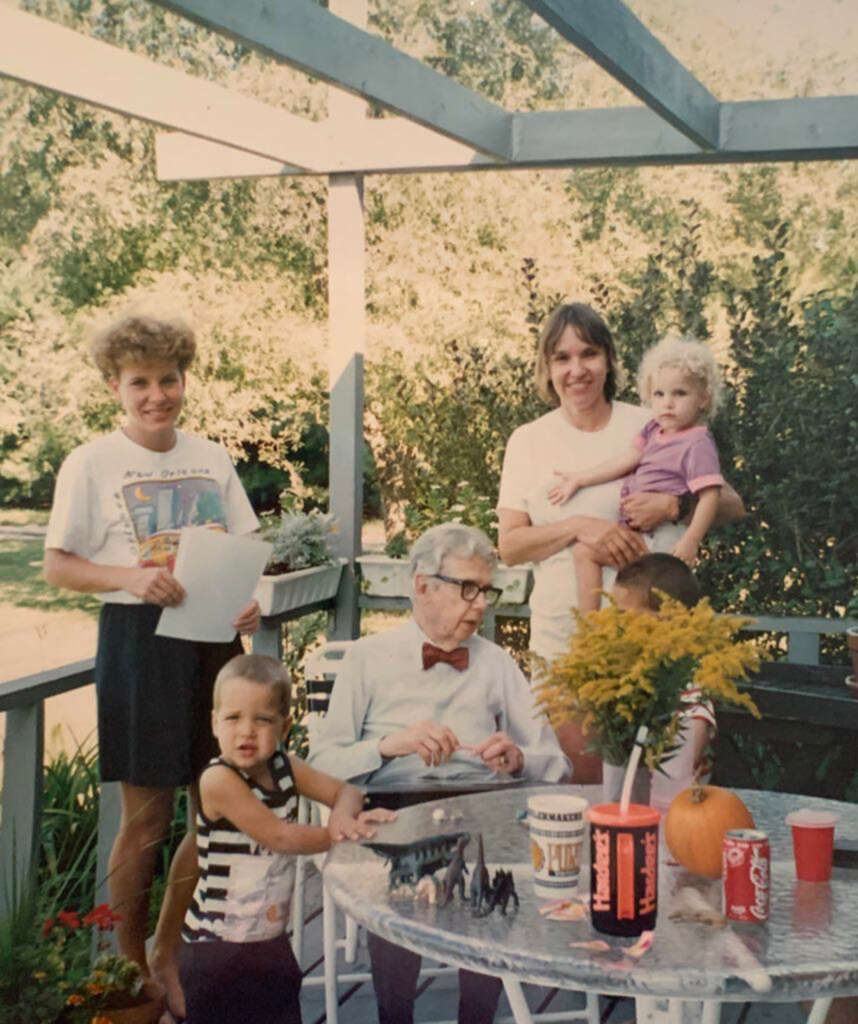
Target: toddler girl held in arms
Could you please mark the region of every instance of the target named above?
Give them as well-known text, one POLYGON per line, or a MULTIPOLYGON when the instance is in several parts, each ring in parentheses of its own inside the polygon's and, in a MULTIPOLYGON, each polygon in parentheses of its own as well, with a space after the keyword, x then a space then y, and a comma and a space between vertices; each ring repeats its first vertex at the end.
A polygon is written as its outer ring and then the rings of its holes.
POLYGON ((297 855, 325 852, 333 842, 373 836, 372 822, 392 820, 396 814, 384 809, 362 812, 363 792, 312 768, 280 748, 289 731, 290 686, 288 673, 278 661, 261 655, 239 655, 223 666, 215 682, 212 728, 221 752, 203 771, 199 784, 201 807, 197 821, 199 878, 183 929, 180 971, 189 1021, 198 1024, 300 1024, 299 991, 302 977, 285 931, 294 881, 294 863, 297 855), (332 808, 327 826, 299 825, 293 819, 299 793, 332 808))
MULTIPOLYGON (((640 398, 652 408, 654 415, 639 434, 628 451, 585 472, 574 474, 558 472, 559 481, 548 491, 551 504, 563 504, 580 489, 626 476, 621 497, 640 492, 666 493, 678 496, 691 492, 698 499, 692 518, 672 553, 693 566, 699 547, 716 514, 720 489, 724 483, 714 440, 705 423, 717 408, 722 385, 715 361, 707 346, 698 341, 667 338, 644 354, 638 377, 640 398)), ((573 546, 580 612, 598 608, 602 566, 591 547, 579 542, 573 546)))

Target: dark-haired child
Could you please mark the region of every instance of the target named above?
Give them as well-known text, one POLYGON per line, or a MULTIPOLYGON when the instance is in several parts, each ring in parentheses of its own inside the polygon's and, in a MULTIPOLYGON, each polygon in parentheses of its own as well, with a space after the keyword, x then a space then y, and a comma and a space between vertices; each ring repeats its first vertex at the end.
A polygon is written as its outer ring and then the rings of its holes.
MULTIPOLYGON (((680 746, 670 758, 662 763, 661 770, 652 774, 650 803, 662 812, 667 809, 675 796, 692 784, 696 770, 703 765, 706 752, 717 727, 713 708, 710 702, 703 699, 698 689, 689 684, 682 696, 683 707, 680 713, 680 746)), ((661 606, 660 591, 691 609, 700 599, 698 584, 687 564, 676 556, 664 553, 651 553, 618 570, 611 596, 620 609, 645 610, 656 614, 661 606)))

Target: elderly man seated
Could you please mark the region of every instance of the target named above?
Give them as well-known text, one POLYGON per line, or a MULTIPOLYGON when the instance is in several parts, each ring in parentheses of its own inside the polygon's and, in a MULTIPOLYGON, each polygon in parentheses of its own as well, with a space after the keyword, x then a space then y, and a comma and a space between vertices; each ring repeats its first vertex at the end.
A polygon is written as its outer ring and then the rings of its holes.
MULTIPOLYGON (((342 662, 325 720, 309 757, 313 766, 352 780, 396 787, 445 780, 467 784, 507 776, 539 782, 553 782, 568 777, 572 772, 545 717, 537 713, 527 680, 507 652, 476 634, 487 606, 496 602, 500 592, 490 584, 496 556, 488 538, 478 529, 447 523, 427 531, 413 546, 411 560, 413 616, 402 626, 356 641, 342 662)), ((420 957, 370 934, 369 946, 380 1024, 399 1024, 412 1021, 420 957)), ((501 989, 500 980, 460 970, 459 1023, 479 1024, 493 1020, 501 989)))

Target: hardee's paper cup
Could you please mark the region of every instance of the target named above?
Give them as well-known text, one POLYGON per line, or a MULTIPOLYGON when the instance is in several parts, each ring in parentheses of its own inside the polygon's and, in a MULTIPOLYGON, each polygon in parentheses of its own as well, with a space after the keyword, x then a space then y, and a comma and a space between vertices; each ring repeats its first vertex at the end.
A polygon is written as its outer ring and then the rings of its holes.
POLYGON ((585 818, 588 802, 583 798, 569 794, 542 794, 528 798, 528 820, 535 890, 538 897, 549 899, 573 897, 577 895, 585 831, 585 818))
POLYGON ((590 904, 592 925, 597 930, 606 934, 621 936, 637 936, 656 927, 657 905, 659 812, 649 806, 630 804, 625 815, 621 814, 619 803, 595 805, 589 812, 590 828, 591 881, 590 904))

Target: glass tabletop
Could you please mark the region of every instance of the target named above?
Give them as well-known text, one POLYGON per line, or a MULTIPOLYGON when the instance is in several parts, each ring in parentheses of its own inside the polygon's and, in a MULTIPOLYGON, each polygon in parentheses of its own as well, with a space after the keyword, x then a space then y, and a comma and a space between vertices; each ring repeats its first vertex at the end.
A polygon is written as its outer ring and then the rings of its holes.
MULTIPOLYGON (((792 1001, 820 996, 858 994, 858 869, 834 868, 830 883, 804 883, 796 881, 786 814, 798 806, 832 810, 839 815, 836 838, 858 841, 858 805, 758 791, 737 791, 770 839, 772 855, 771 917, 765 926, 732 923, 726 928, 670 920, 680 888, 691 885, 720 910, 720 882, 695 877, 661 859, 659 875, 659 911, 653 947, 637 961, 623 953, 632 941, 604 936, 593 930, 588 920, 556 923, 541 916, 533 889, 527 828, 516 817, 525 808, 528 795, 549 788, 536 786, 438 800, 401 810, 396 821, 378 828, 378 842, 406 842, 447 831, 454 811, 454 829, 469 831, 473 837, 465 853, 470 867, 476 858, 476 835, 482 832, 489 871, 500 865, 512 870, 520 902, 519 910, 477 918, 457 897, 445 907, 389 895, 387 863, 361 844, 343 843, 333 849, 324 868, 325 883, 339 906, 372 931, 415 951, 492 974, 510 973, 524 982, 634 996, 669 996, 690 999, 792 1001), (600 954, 568 945, 602 938, 612 946, 611 954, 600 954), (733 934, 762 968, 758 973, 736 959, 733 934), (442 806, 447 812, 447 821, 433 820, 433 811, 442 806)), ((601 802, 601 786, 551 786, 550 792, 566 791, 586 797, 591 804, 601 802)), ((589 887, 589 861, 586 847, 580 892, 585 896, 589 887)))

